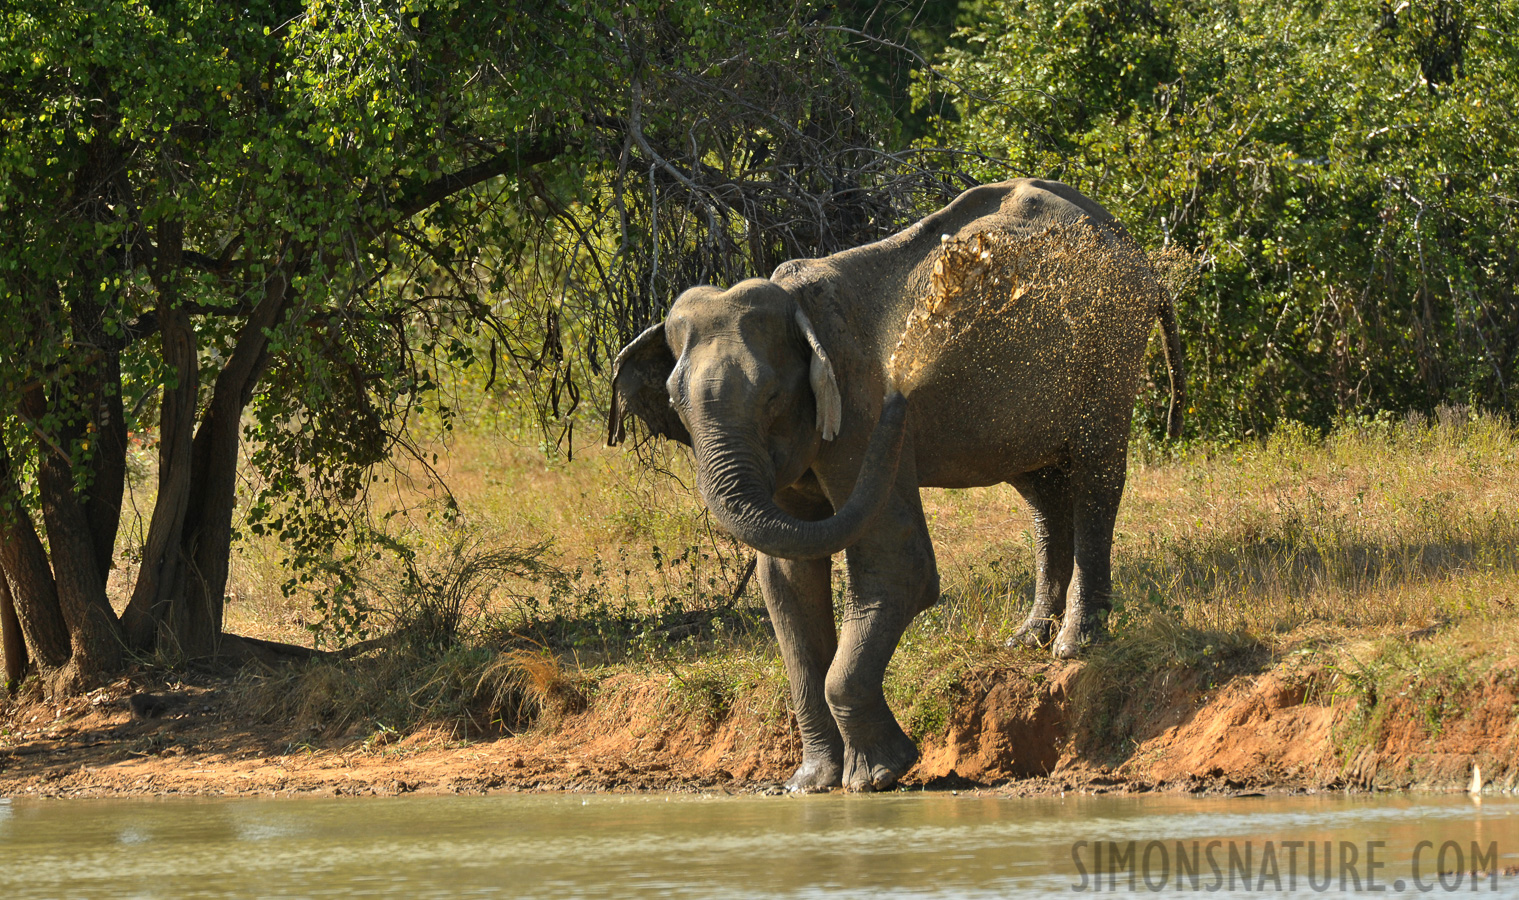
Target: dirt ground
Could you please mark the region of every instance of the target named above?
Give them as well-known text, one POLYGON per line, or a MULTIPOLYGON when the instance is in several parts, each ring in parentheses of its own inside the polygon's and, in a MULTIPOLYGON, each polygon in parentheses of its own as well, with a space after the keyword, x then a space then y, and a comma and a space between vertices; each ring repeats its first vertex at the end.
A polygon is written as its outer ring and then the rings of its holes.
MULTIPOLYGON (((441 732, 332 736, 249 720, 233 712, 234 680, 211 675, 190 684, 132 677, 59 705, 41 700, 9 704, 0 716, 0 796, 102 797, 144 795, 390 794, 558 790, 609 791, 777 791, 800 757, 791 722, 672 715, 658 683, 628 674, 604 681, 588 708, 516 735, 461 741, 441 732)), ((1490 791, 1513 791, 1519 778, 1519 720, 1512 672, 1489 673, 1469 691, 1462 712, 1432 726, 1425 711, 1393 698, 1369 741, 1346 744, 1356 705, 1315 690, 1325 674, 1316 664, 1287 660, 1210 685, 1201 674, 1168 670, 1127 692, 1098 716, 1082 706, 1083 663, 1044 662, 972 672, 955 688, 951 713, 940 734, 922 740, 922 759, 902 782, 909 789, 993 789, 1016 794, 1168 791, 1198 793, 1389 789, 1464 789, 1478 763, 1490 791)))

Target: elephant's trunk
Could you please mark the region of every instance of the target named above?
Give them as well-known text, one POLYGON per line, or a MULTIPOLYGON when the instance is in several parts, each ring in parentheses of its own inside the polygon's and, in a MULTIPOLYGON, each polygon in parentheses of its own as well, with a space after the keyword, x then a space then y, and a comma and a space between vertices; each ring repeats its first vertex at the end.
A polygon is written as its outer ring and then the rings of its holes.
POLYGON ((750 454, 725 451, 723 447, 699 448, 697 453, 699 489, 707 505, 722 525, 742 542, 769 556, 794 559, 829 557, 855 542, 884 505, 896 476, 905 429, 907 399, 896 392, 886 398, 879 421, 872 434, 856 483, 848 500, 832 517, 819 521, 800 520, 781 510, 774 500, 775 485, 750 460, 750 454))

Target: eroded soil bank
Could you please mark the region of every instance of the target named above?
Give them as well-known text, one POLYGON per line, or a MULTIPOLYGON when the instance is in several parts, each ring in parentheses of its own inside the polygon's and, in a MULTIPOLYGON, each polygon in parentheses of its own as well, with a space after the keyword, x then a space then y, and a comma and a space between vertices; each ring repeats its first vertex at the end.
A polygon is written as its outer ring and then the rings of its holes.
MULTIPOLYGON (((940 693, 945 711, 921 737, 922 760, 903 782, 907 788, 993 788, 1017 793, 1138 791, 1231 792, 1345 789, 1465 789, 1477 764, 1490 791, 1512 791, 1519 782, 1519 657, 1487 657, 1484 663, 1411 635, 1381 646, 1348 645, 1335 652, 1254 653, 1199 667, 1166 666, 1136 673, 1102 661, 1059 663, 1012 651, 963 667, 940 693)), ((765 704, 734 704, 725 710, 684 711, 670 703, 669 675, 619 673, 602 679, 588 701, 544 716, 528 731, 503 737, 456 739, 439 730, 334 734, 254 721, 237 709, 238 680, 210 677, 188 684, 134 677, 61 705, 39 700, 6 705, 0 725, 0 796, 243 795, 278 793, 377 794, 511 790, 777 790, 800 756, 789 717, 749 711, 765 704)))

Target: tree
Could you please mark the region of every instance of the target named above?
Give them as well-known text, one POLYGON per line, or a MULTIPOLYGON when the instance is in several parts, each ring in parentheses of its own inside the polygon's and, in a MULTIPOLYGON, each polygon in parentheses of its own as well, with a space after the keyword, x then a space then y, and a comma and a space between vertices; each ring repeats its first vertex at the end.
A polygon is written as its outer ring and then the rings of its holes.
POLYGON ((962 184, 922 154, 893 153, 879 140, 887 121, 838 58, 841 36, 807 8, 778 11, 763 3, 639 0, 612 8, 590 0, 520 3, 159 0, 17 0, 4 14, 0 47, 0 417, 0 616, 10 678, 31 662, 60 689, 85 685, 121 667, 125 654, 155 651, 194 659, 224 650, 223 607, 241 458, 258 473, 247 521, 286 540, 297 571, 333 548, 361 513, 374 468, 404 448, 407 417, 421 409, 451 415, 436 391, 440 367, 487 359, 515 367, 550 421, 565 418, 619 344, 655 318, 688 283, 760 274, 787 257, 828 252, 886 233, 962 184), (157 495, 128 600, 118 615, 106 587, 117 553, 129 434, 157 436, 157 495))
MULTIPOLYGON (((1461 403, 1515 411, 1519 358, 1519 205, 1519 156, 1515 141, 1519 8, 1507 0, 1297 4, 1263 0, 1220 5, 1182 0, 1024 0, 984 4, 985 20, 961 32, 942 60, 945 73, 970 91, 958 101, 959 120, 942 122, 937 138, 1008 158, 1008 169, 978 168, 980 177, 1026 174, 1065 179, 1105 204, 1153 246, 1180 246, 1201 260, 1201 276, 1179 310, 1189 349, 1189 379, 1202 431, 1222 437, 1260 434, 1284 416, 1326 426, 1336 417, 1461 403)), ((1161 428, 1159 396, 1144 408, 1153 429, 1161 428)))

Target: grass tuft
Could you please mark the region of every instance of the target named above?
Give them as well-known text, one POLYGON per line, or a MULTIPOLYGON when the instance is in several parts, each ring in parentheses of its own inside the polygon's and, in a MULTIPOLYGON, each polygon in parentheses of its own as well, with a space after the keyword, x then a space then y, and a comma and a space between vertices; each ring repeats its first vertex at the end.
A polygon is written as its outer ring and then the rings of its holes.
POLYGON ((1072 707, 1073 719, 1083 725, 1075 733, 1078 750, 1089 756, 1125 754, 1140 737, 1140 728, 1153 711, 1143 704, 1165 702, 1168 691, 1176 689, 1205 691, 1238 675, 1262 671, 1271 660, 1271 650, 1261 641, 1246 631, 1223 631, 1191 626, 1162 608, 1141 616, 1131 615, 1110 639, 1089 650, 1086 663, 1073 686, 1072 707))

